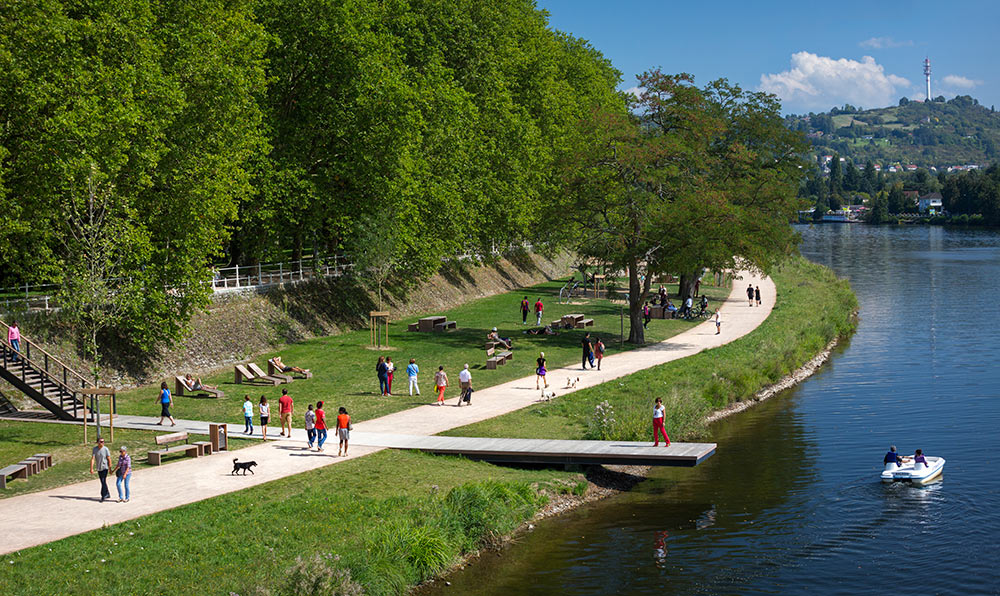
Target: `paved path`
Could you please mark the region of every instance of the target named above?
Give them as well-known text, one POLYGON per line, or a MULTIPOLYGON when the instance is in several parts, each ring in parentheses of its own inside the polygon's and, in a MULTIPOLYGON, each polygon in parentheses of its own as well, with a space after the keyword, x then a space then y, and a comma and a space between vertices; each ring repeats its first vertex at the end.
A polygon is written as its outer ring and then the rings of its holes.
MULTIPOLYGON (((352 443, 349 458, 336 457, 337 444, 332 432, 325 453, 310 452, 305 448, 303 430, 297 430, 290 440, 278 440, 232 452, 172 463, 161 467, 136 471, 131 481, 133 496, 129 503, 98 503, 99 488, 96 480, 0 500, 0 553, 8 553, 245 488, 379 451, 384 447, 352 443), (231 476, 232 457, 259 462, 252 476, 231 476)), ((771 280, 744 273, 721 308, 722 335, 715 335, 714 322, 706 322, 657 344, 605 357, 600 371, 571 366, 549 370, 550 384, 559 396, 730 342, 750 332, 766 319, 774 305, 775 287, 771 280), (745 283, 761 286, 763 307, 747 307, 745 283), (561 389, 567 378, 580 378, 574 389, 561 389)), ((511 412, 535 403, 540 397, 532 376, 475 391, 473 407, 454 408, 455 397, 449 399, 449 407, 421 406, 354 425, 360 439, 366 433, 400 433, 430 435, 511 412)), ((230 426, 231 434, 235 436, 243 428, 230 426)), ((139 417, 135 424, 149 423, 139 417)))

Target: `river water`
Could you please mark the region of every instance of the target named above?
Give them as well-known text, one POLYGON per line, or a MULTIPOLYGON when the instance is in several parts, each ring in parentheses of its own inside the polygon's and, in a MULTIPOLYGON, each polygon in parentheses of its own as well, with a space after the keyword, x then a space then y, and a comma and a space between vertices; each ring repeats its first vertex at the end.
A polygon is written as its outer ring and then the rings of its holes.
POLYGON ((1000 340, 1000 233, 924 227, 897 228, 856 225, 801 227, 804 255, 849 278, 862 306, 858 331, 818 373, 797 387, 755 408, 712 425, 718 453, 695 469, 658 469, 634 491, 541 523, 499 556, 489 555, 447 579, 453 584, 430 592, 467 595, 557 594, 1000 594, 1000 368, 995 364, 1000 340), (948 459, 942 481, 924 488, 878 482, 882 457, 892 442, 905 454, 917 448, 948 459))

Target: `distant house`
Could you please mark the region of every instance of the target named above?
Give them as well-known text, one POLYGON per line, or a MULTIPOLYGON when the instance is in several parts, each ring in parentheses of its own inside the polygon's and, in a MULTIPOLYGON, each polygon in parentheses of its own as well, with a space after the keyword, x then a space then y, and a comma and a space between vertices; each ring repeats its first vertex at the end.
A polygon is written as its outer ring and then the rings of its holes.
POLYGON ((927 213, 931 215, 935 215, 941 213, 943 209, 943 198, 940 192, 935 192, 919 197, 918 202, 918 211, 921 213, 927 213))
POLYGON ((907 171, 916 171, 918 166, 910 164, 912 165, 907 165, 906 168, 907 171))
POLYGON ((898 171, 897 170, 896 166, 889 166, 888 170, 890 173, 894 173, 898 171))

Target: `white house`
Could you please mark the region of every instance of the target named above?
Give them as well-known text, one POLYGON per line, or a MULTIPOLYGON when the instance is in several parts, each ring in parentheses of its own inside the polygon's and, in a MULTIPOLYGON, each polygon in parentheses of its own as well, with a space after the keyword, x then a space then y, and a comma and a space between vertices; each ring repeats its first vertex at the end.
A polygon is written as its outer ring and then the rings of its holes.
POLYGON ((943 206, 943 198, 941 193, 935 192, 922 196, 918 198, 918 209, 920 213, 928 213, 932 215, 941 213, 943 206))

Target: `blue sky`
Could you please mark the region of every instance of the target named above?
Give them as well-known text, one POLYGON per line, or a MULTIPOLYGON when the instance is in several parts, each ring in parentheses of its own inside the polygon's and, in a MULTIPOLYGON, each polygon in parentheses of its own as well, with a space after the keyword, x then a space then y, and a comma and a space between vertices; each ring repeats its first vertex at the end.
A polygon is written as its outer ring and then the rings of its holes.
POLYGON ((699 85, 722 76, 746 88, 772 92, 781 97, 785 112, 823 111, 846 103, 867 108, 895 105, 900 97, 924 98, 923 61, 926 55, 932 62, 932 96, 971 95, 985 105, 1000 105, 1000 0, 940 2, 755 2, 751 1, 679 2, 644 0, 625 2, 590 0, 538 0, 538 6, 550 13, 550 26, 590 41, 623 72, 623 90, 635 86, 635 74, 657 66, 666 72, 691 72, 699 85))

